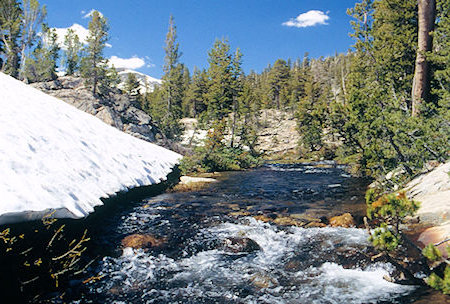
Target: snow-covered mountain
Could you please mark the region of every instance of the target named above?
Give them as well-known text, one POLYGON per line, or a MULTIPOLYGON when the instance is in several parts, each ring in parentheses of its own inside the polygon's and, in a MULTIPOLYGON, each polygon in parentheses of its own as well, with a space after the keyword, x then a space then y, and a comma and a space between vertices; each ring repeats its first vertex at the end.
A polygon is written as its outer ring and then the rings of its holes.
POLYGON ((166 178, 181 157, 179 154, 134 137, 104 123, 99 119, 2 73, 0 73, 0 163, 0 224, 36 219, 54 210, 56 217, 81 218, 94 211, 94 207, 103 204, 100 199, 130 188, 158 183, 166 178))
POLYGON ((140 83, 140 92, 144 94, 147 90, 150 92, 154 90, 154 87, 162 84, 162 80, 154 78, 148 75, 129 69, 117 68, 118 73, 122 81, 119 85, 119 88, 123 88, 128 77, 129 73, 135 74, 135 75, 137 79, 140 83))

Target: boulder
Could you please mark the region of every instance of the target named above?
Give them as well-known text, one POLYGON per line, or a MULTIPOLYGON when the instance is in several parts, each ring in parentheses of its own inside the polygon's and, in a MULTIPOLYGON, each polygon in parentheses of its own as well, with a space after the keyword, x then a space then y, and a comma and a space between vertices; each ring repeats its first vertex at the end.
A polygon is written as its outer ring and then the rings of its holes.
POLYGON ((329 222, 331 227, 342 227, 346 228, 355 227, 355 223, 353 217, 350 213, 345 213, 339 216, 332 217, 329 222))
MULTIPOLYGON (((450 237, 450 165, 450 161, 438 166, 428 173, 418 176, 406 185, 405 189, 409 198, 420 202, 420 207, 417 213, 422 224, 426 226, 434 226, 431 228, 427 229, 420 235, 418 240, 424 245, 431 243, 438 243, 450 237)), ((446 254, 443 244, 440 248, 443 253, 446 254)), ((435 167, 437 164, 433 164, 435 167)))
POLYGON ((261 249, 259 245, 253 240, 249 238, 243 237, 228 237, 230 238, 226 238, 223 242, 223 246, 225 251, 233 253, 249 253, 260 250, 261 249))
POLYGON ((302 221, 297 219, 295 219, 289 216, 278 216, 277 218, 273 220, 274 223, 283 226, 294 226, 301 227, 305 225, 306 224, 302 221))
POLYGON ((101 107, 95 116, 103 121, 108 124, 122 131, 123 127, 123 126, 122 122, 118 116, 111 109, 107 107, 101 107))
POLYGON ((154 247, 158 247, 164 244, 166 242, 162 239, 158 239, 151 235, 145 234, 134 234, 128 236, 123 239, 122 239, 121 243, 123 247, 128 247, 136 249, 154 247))

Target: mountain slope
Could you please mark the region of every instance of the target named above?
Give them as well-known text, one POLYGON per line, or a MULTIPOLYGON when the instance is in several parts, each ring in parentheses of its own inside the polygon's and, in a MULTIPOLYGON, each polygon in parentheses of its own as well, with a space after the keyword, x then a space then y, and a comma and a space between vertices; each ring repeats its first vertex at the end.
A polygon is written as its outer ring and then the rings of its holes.
POLYGON ((122 69, 118 68, 117 70, 122 82, 119 84, 119 88, 123 89, 124 86, 129 74, 131 73, 135 75, 140 84, 140 91, 142 94, 148 91, 150 92, 154 90, 154 87, 162 84, 162 80, 154 78, 148 75, 129 69, 122 69))
POLYGON ((55 210, 55 216, 75 218, 82 217, 93 211, 94 207, 102 204, 101 198, 132 187, 154 184, 164 180, 181 157, 179 154, 136 138, 107 125, 95 117, 10 77, 0 73, 0 126, 0 198, 0 224, 39 218, 50 211, 55 210))

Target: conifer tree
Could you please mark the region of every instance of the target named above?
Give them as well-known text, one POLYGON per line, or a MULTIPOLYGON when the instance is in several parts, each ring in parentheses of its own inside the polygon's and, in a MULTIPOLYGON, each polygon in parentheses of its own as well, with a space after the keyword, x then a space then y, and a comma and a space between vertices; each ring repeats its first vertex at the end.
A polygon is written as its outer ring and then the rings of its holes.
POLYGON ((140 83, 134 73, 128 73, 127 76, 127 80, 126 78, 124 89, 127 94, 136 99, 139 99, 140 95, 141 97, 140 87, 140 83))
POLYGON ((97 11, 93 11, 91 19, 88 27, 89 31, 89 35, 87 39, 87 45, 84 50, 86 56, 82 58, 81 67, 81 74, 83 78, 85 78, 86 85, 91 88, 94 95, 97 95, 99 83, 107 74, 106 68, 107 70, 106 60, 103 56, 103 51, 106 46, 106 43, 108 39, 108 27, 106 19, 97 11))
POLYGON ((242 59, 243 55, 239 48, 237 48, 234 56, 233 56, 231 65, 232 69, 232 96, 233 100, 232 109, 233 117, 231 125, 231 136, 230 147, 234 147, 234 138, 236 129, 236 125, 241 113, 239 101, 242 93, 243 87, 243 80, 244 74, 242 68, 242 59))
POLYGON ((208 115, 211 120, 221 120, 227 116, 232 111, 233 101, 233 85, 232 62, 232 57, 229 52, 230 48, 228 41, 224 39, 220 40, 217 39, 208 54, 208 60, 209 64, 208 71, 208 76, 209 80, 207 97, 208 101, 208 115))
POLYGON ((165 52, 165 63, 163 68, 164 74, 162 78, 163 82, 160 89, 153 94, 149 95, 157 98, 152 100, 153 106, 152 117, 156 118, 159 123, 162 130, 168 138, 176 138, 181 132, 180 126, 178 121, 182 116, 183 86, 183 73, 184 67, 179 61, 182 54, 179 50, 179 44, 177 41, 177 32, 173 16, 170 16, 168 32, 166 36, 166 43, 164 48, 165 52))
POLYGON ((120 77, 113 64, 110 68, 107 64, 106 60, 101 63, 99 67, 98 95, 103 97, 107 96, 112 92, 117 91, 119 83, 121 82, 120 77))
POLYGON ((77 34, 71 29, 68 30, 64 38, 64 48, 63 52, 64 56, 64 65, 66 69, 66 75, 73 75, 79 68, 81 58, 80 54, 82 47, 82 45, 77 34))
POLYGON ((269 73, 268 78, 270 88, 269 90, 271 98, 274 104, 277 109, 281 109, 282 105, 284 102, 283 97, 286 97, 286 90, 289 78, 289 67, 285 60, 279 58, 274 64, 269 73))
POLYGON ((183 101, 183 111, 187 117, 191 117, 200 118, 201 114, 206 112, 207 107, 206 104, 205 96, 207 92, 207 76, 205 71, 195 68, 192 77, 190 84, 187 90, 186 89, 185 97, 183 101))
POLYGON ((31 82, 47 81, 56 79, 57 63, 60 48, 57 42, 57 35, 55 29, 50 29, 45 23, 42 27, 42 39, 40 40, 30 56, 25 58, 24 71, 22 76, 26 81, 31 82))
POLYGON ((0 3, 0 40, 2 41, 3 55, 4 56, 2 62, 1 71, 16 78, 19 76, 20 54, 20 42, 19 40, 21 35, 23 23, 22 22, 22 10, 17 0, 2 0, 0 3))

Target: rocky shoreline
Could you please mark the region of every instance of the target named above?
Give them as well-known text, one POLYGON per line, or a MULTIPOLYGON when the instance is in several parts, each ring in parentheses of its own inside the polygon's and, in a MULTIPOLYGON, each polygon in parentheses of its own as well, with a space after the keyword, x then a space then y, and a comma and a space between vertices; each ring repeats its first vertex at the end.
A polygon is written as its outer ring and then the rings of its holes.
MULTIPOLYGON (((417 214, 419 222, 411 225, 412 230, 415 230, 414 235, 415 241, 425 246, 430 243, 436 244, 449 239, 450 237, 450 161, 440 165, 428 173, 421 175, 414 179, 406 185, 405 189, 409 198, 420 202, 421 204, 417 214)), ((444 255, 447 255, 445 247, 449 245, 448 241, 438 245, 444 255)))

